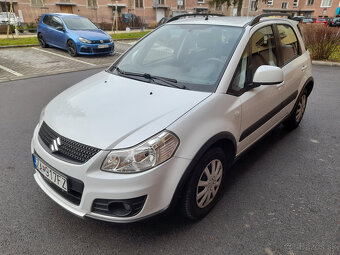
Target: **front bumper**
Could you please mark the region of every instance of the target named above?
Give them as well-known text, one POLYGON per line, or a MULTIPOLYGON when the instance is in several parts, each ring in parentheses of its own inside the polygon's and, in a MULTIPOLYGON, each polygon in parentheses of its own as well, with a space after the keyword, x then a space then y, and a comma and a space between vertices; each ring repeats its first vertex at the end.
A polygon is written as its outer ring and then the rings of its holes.
POLYGON ((109 43, 97 44, 89 44, 78 42, 76 45, 78 54, 87 55, 105 54, 112 53, 114 50, 114 44, 113 42, 109 43), (105 48, 98 48, 101 47, 104 45, 108 46, 105 48))
POLYGON ((164 210, 169 207, 176 188, 186 168, 187 168, 191 160, 175 157, 172 158, 166 162, 150 170, 141 173, 133 174, 118 174, 101 171, 100 167, 108 152, 103 150, 98 153, 85 164, 77 165, 63 161, 49 154, 41 145, 38 138, 38 131, 41 125, 38 125, 35 130, 31 144, 31 152, 36 154, 49 165, 58 171, 66 175, 81 181, 84 183, 84 187, 81 199, 79 205, 75 205, 56 192, 45 180, 37 170, 34 176, 35 180, 44 192, 53 200, 65 209, 74 214, 80 217, 89 217, 102 220, 114 222, 130 222, 139 220, 157 213, 164 210), (143 208, 139 213, 130 217, 118 217, 105 215, 93 212, 92 206, 95 199, 131 199, 147 195, 143 208))

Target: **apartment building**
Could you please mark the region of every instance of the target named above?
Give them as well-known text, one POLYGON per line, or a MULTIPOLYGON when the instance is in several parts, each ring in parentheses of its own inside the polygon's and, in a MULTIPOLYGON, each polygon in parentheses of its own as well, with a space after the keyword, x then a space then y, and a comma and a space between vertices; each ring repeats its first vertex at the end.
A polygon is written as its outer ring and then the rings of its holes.
MULTIPOLYGON (((143 18, 146 24, 156 23, 163 17, 183 13, 206 12, 223 13, 228 14, 227 8, 223 6, 209 6, 208 0, 61 0, 57 1, 53 0, 13 0, 13 4, 14 12, 25 22, 35 22, 38 17, 45 13, 72 13, 84 16, 90 18, 94 23, 111 22, 115 12, 117 10, 119 14, 124 13, 133 13, 143 18)), ((0 0, 0 11, 9 11, 9 0, 0 0)))
MULTIPOLYGON (((209 0, 58 0, 12 0, 14 12, 25 22, 35 22, 43 13, 72 13, 81 15, 89 18, 96 23, 111 23, 116 9, 118 14, 125 13, 133 13, 143 18, 146 24, 154 24, 164 17, 172 16, 183 13, 207 12, 214 13, 218 13, 234 17, 237 13, 237 8, 232 6, 227 8, 226 4, 219 6, 209 4, 209 0)), ((307 16, 311 17, 326 16, 333 17, 340 14, 340 0, 268 0, 264 2, 261 0, 243 0, 243 5, 241 13, 242 17, 247 15, 254 16, 261 13, 274 12, 280 12, 291 13, 295 16, 307 16)), ((10 0, 0 0, 0 11, 5 12, 9 10, 9 4, 10 0)))
POLYGON ((317 17, 322 16, 333 17, 340 14, 340 0, 267 0, 266 3, 260 0, 256 1, 254 0, 250 0, 244 3, 243 8, 243 13, 248 12, 248 6, 250 6, 250 15, 256 15, 262 13, 281 12, 294 14, 292 15, 296 16, 317 17))

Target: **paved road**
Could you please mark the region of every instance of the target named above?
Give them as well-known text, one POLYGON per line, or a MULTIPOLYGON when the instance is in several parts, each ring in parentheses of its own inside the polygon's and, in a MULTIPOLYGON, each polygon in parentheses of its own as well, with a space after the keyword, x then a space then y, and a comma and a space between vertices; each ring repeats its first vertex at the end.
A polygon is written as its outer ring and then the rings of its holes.
POLYGON ((290 133, 279 127, 274 130, 235 165, 230 175, 222 200, 207 217, 197 223, 190 223, 183 220, 175 214, 165 215, 142 222, 124 225, 79 219, 64 210, 43 194, 34 181, 30 150, 30 140, 41 109, 47 102, 64 89, 99 70, 93 70, 1 83, 0 90, 0 254, 232 254, 267 254, 340 255, 340 249, 340 110, 340 68, 330 67, 314 66, 314 73, 316 80, 315 90, 309 99, 307 110, 300 128, 290 133))
POLYGON ((71 57, 66 51, 51 47, 50 48, 32 47, 6 48, 0 49, 0 82, 13 80, 30 77, 35 77, 43 75, 61 73, 80 70, 91 69, 98 67, 106 67, 113 63, 118 57, 136 42, 135 40, 128 40, 124 41, 119 41, 115 42, 115 52, 112 54, 89 56, 85 56, 71 57))

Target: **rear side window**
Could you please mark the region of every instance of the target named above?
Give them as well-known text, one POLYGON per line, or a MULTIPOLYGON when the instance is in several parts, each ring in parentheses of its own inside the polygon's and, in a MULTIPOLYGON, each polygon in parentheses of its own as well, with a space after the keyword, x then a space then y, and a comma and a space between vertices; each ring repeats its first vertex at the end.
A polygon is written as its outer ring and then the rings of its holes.
POLYGON ((283 66, 297 57, 301 54, 301 52, 297 38, 295 33, 292 28, 288 25, 279 25, 277 26, 280 38, 281 44, 281 48, 280 48, 283 62, 283 66))

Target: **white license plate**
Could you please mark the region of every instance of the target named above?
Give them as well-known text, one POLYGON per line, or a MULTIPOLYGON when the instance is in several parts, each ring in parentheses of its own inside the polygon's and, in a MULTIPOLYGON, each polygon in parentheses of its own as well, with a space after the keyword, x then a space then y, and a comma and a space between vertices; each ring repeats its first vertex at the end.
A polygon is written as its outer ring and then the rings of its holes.
POLYGON ((108 48, 110 46, 106 44, 102 44, 97 46, 99 47, 97 48, 108 48))
POLYGON ((54 184, 61 188, 63 190, 67 192, 67 178, 64 176, 55 171, 42 162, 37 156, 33 155, 33 161, 35 169, 36 169, 49 180, 54 184))

